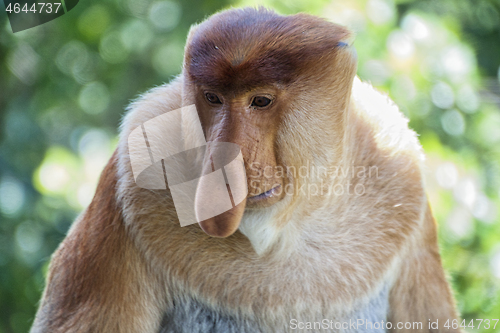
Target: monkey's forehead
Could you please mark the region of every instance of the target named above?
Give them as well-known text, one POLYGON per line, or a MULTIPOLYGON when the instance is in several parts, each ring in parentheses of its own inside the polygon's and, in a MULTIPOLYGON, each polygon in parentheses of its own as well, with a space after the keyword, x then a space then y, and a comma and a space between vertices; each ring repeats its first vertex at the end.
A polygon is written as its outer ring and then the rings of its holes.
POLYGON ((344 41, 351 37, 351 32, 343 27, 314 16, 303 14, 283 16, 262 8, 257 9, 245 8, 226 11, 213 16, 197 27, 186 49, 185 68, 190 78, 197 83, 220 89, 247 89, 275 82, 287 84, 310 71, 323 70, 324 63, 336 55, 338 49, 346 46, 344 41))

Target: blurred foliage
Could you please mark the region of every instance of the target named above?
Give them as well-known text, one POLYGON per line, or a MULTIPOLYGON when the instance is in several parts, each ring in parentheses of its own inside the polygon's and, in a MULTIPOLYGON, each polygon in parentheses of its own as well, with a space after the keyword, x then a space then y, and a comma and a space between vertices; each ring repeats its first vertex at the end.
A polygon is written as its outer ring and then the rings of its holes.
MULTIPOLYGON (((419 135, 427 155, 427 180, 430 201, 439 225, 441 252, 455 292, 459 309, 469 325, 470 319, 491 319, 500 317, 500 216, 498 211, 500 191, 500 0, 339 0, 259 1, 251 0, 225 1, 82 0, 70 13, 43 25, 13 35, 0 3, 0 333, 26 332, 30 327, 43 286, 49 257, 63 238, 74 218, 91 200, 99 174, 115 146, 120 119, 129 100, 151 87, 167 81, 180 72, 184 42, 190 25, 227 6, 263 4, 287 15, 302 11, 322 16, 352 28, 357 34, 355 45, 359 60, 358 75, 391 96, 410 119, 410 125, 419 135)), ((480 329, 485 332, 500 331, 500 324, 494 329, 480 329)))

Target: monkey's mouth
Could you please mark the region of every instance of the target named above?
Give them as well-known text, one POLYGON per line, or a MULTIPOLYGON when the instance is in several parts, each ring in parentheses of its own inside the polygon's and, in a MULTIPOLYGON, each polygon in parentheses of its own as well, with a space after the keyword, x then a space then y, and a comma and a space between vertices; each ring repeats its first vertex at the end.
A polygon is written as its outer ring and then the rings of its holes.
POLYGON ((254 196, 247 197, 247 207, 250 208, 268 207, 282 199, 282 185, 275 185, 274 187, 267 191, 254 196))

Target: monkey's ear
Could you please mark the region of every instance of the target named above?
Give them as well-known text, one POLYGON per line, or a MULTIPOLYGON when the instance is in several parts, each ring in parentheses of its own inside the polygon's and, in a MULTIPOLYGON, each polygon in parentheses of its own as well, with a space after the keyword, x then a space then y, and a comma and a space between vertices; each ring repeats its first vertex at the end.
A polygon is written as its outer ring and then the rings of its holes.
POLYGON ((346 35, 338 41, 337 46, 337 47, 342 48, 354 48, 354 46, 353 46, 356 36, 354 32, 347 28, 339 25, 335 24, 335 29, 339 29, 339 27, 343 30, 346 35))
POLYGON ((347 32, 347 33, 343 38, 339 40, 338 45, 344 47, 352 47, 356 38, 356 33, 351 30, 345 27, 342 27, 345 32, 347 32))
POLYGON ((349 54, 351 55, 352 59, 356 61, 358 57, 357 56, 357 52, 353 44, 354 42, 354 37, 350 37, 349 39, 345 39, 337 43, 337 48, 348 51, 349 54))
POLYGON ((358 58, 356 49, 353 44, 354 44, 354 37, 344 40, 338 42, 337 47, 341 49, 347 50, 351 56, 353 60, 357 61, 357 57, 358 58))

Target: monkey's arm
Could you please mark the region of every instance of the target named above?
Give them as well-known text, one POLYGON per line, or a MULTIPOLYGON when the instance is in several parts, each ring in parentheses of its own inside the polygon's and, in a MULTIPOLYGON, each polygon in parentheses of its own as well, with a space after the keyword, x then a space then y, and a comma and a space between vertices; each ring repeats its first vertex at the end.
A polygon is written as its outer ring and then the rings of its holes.
POLYGON ((393 325, 393 331, 400 332, 461 332, 461 330, 452 328, 454 319, 458 320, 452 295, 442 267, 438 247, 435 221, 429 206, 427 204, 424 220, 421 227, 422 233, 412 241, 416 242, 402 259, 401 270, 390 295, 390 311, 388 319, 393 325), (399 329, 395 327, 398 322, 404 323, 411 323, 412 329, 405 328, 399 329), (413 325, 414 322, 422 322, 421 329, 413 325), (437 321, 439 326, 431 325, 437 321), (444 325, 448 322, 449 328, 444 325))
POLYGON ((152 288, 160 285, 130 238, 123 222, 120 205, 115 199, 116 189, 116 152, 103 172, 93 201, 88 208, 72 227, 68 235, 52 258, 46 288, 31 333, 48 332, 52 333, 67 332, 155 332, 161 322, 163 291, 152 288))

